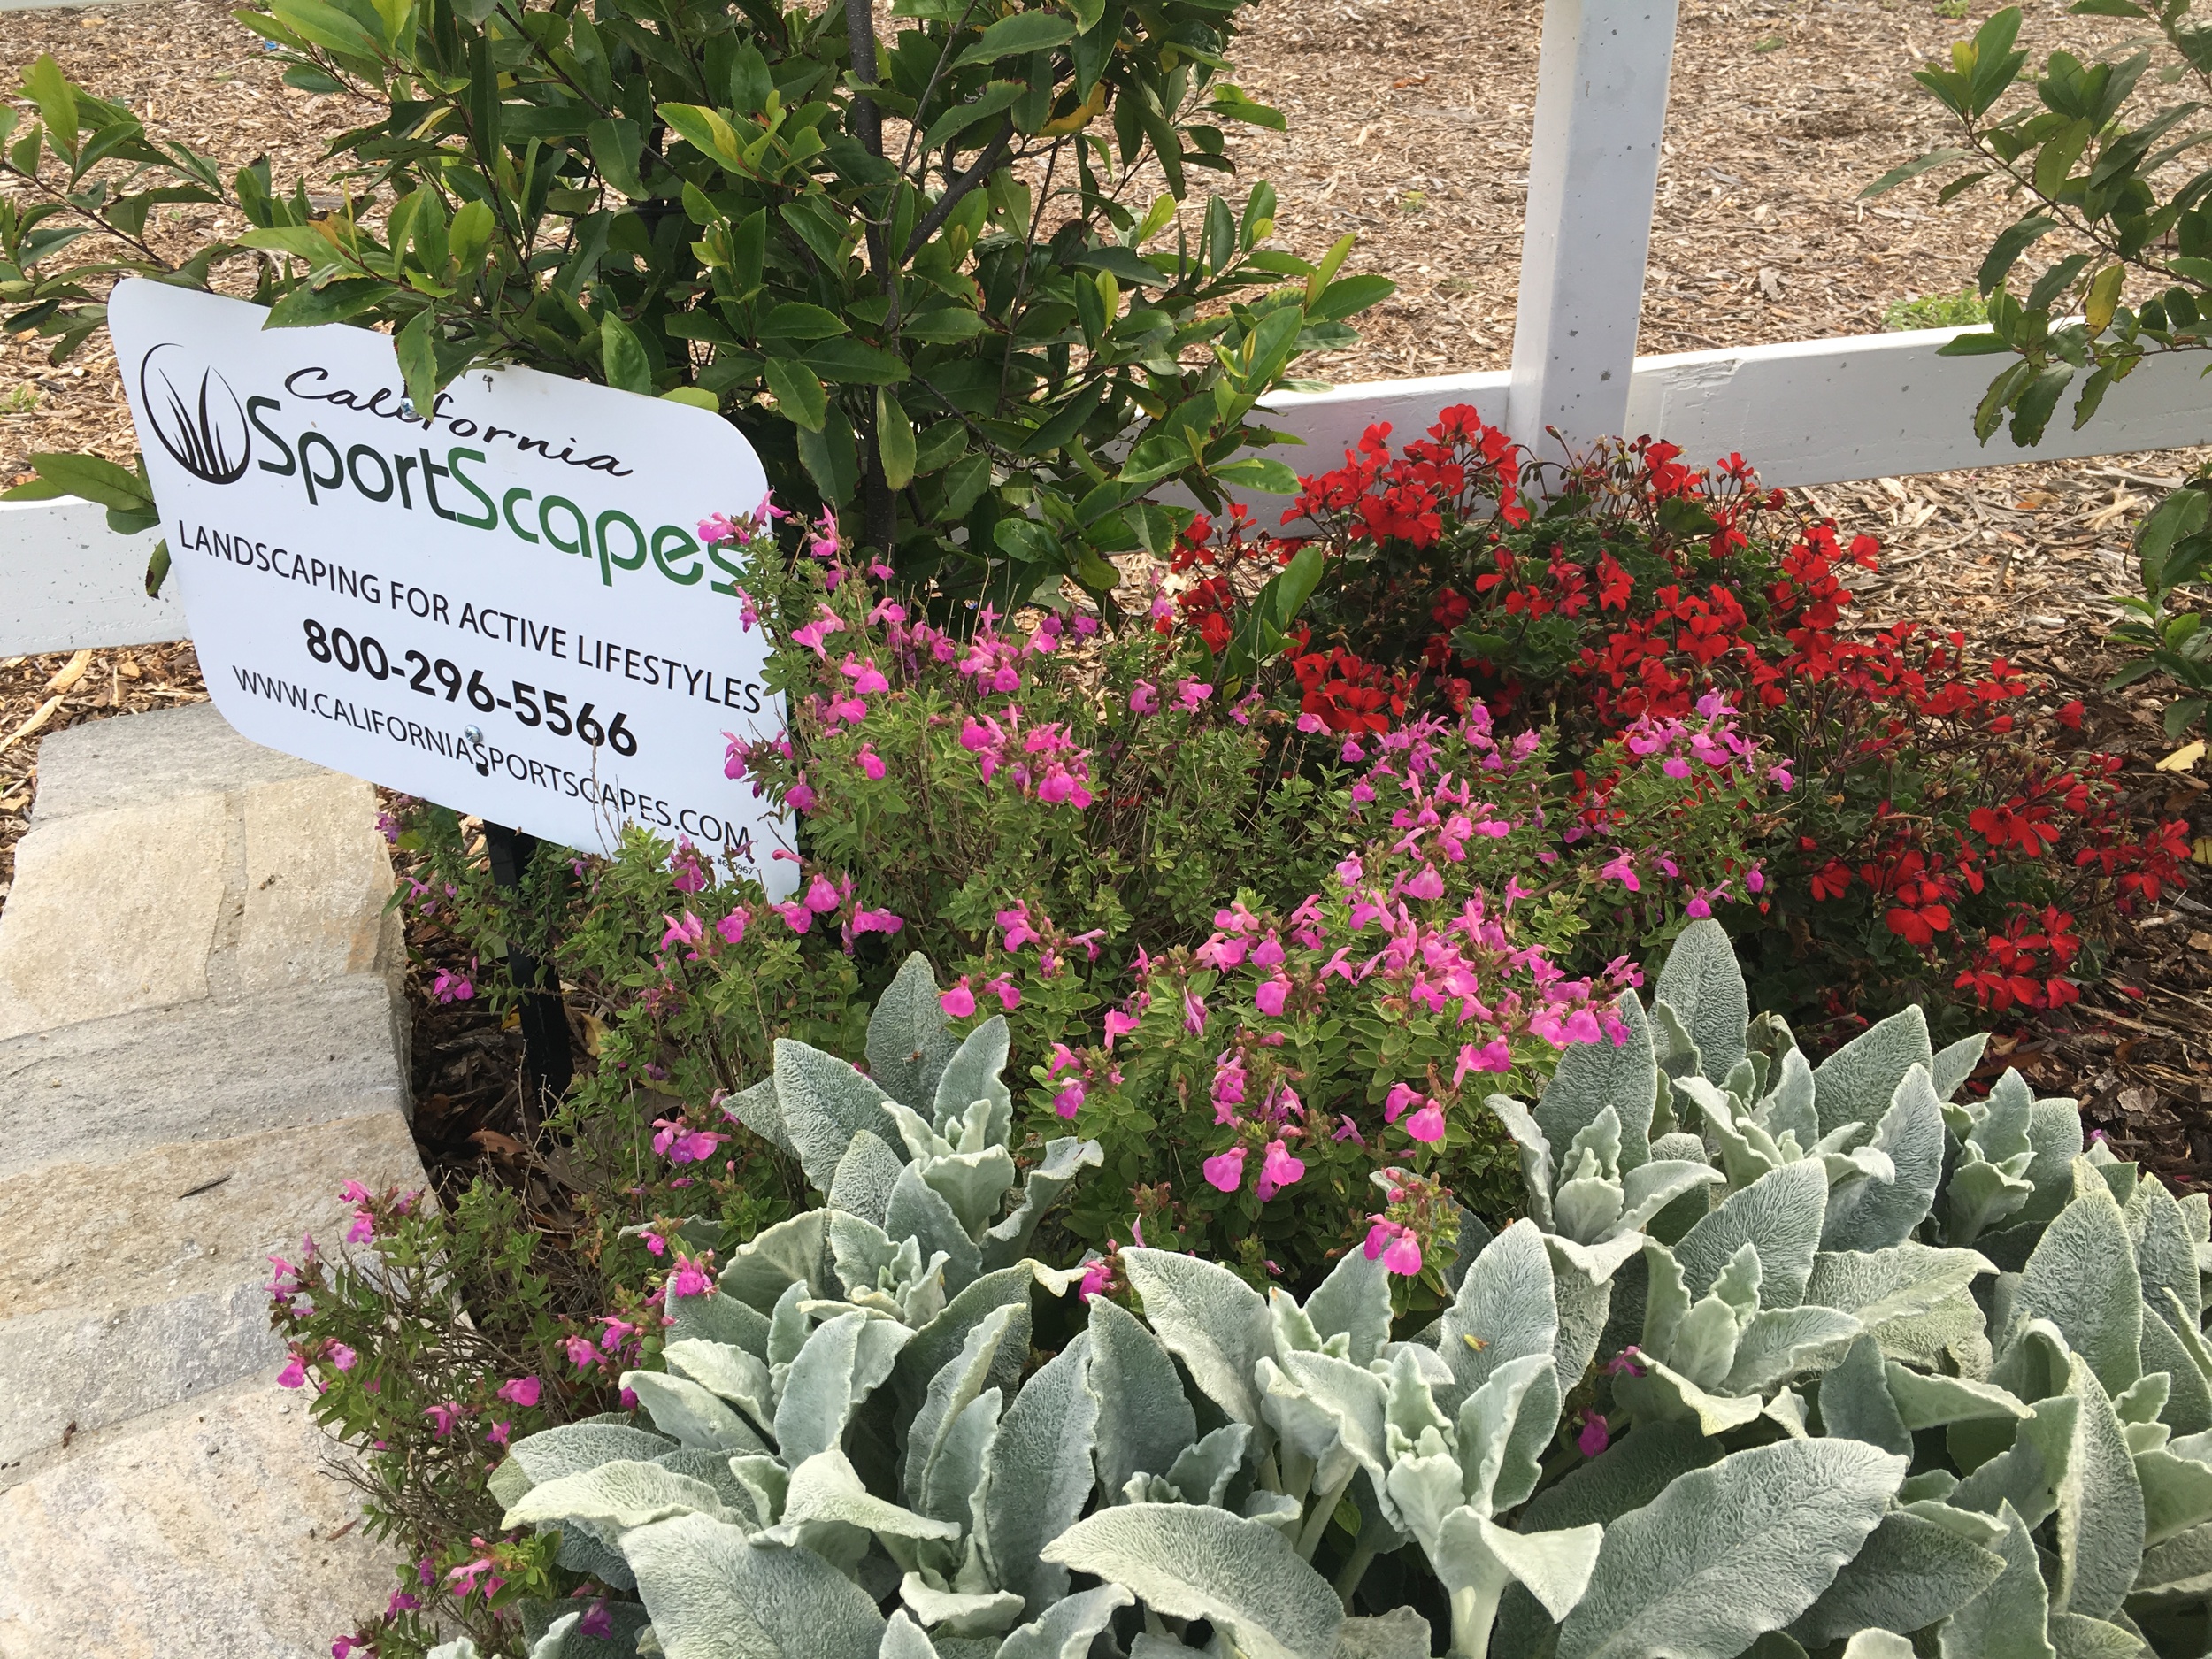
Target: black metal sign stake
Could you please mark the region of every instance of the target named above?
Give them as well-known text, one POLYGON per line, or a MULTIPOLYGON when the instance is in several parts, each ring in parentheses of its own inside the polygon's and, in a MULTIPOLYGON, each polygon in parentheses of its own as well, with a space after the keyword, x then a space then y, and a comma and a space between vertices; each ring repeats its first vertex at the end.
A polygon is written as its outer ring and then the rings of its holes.
MULTIPOLYGON (((557 1102, 574 1076, 569 1025, 557 983, 549 990, 546 967, 509 938, 507 962, 511 982, 522 995, 518 1018, 525 1043, 526 1088, 526 1121, 534 1127, 548 1105, 557 1102)), ((534 836, 487 820, 483 826, 490 868, 495 885, 511 893, 518 892, 522 874, 538 842, 534 836)))

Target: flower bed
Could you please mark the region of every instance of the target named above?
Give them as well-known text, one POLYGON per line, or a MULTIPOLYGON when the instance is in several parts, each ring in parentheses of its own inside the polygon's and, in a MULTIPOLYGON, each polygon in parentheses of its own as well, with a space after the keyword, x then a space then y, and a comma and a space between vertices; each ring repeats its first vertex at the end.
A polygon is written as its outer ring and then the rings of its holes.
POLYGON ((1604 780, 1594 749, 1645 719, 1725 705, 1802 780, 1755 850, 1763 884, 1730 883, 1712 896, 1748 943, 1754 984, 1777 1006, 1841 1032, 1916 999, 1951 1007, 1939 1022, 1955 1029, 1971 1015, 2065 1007, 2108 942, 2105 923, 2184 884, 2189 826, 2123 810, 2116 758, 2081 743, 2082 706, 2002 660, 1976 661, 1962 634, 1904 623, 1852 638, 1848 571, 1878 566, 1878 544, 1791 511, 1734 456, 1710 472, 1692 470, 1663 442, 1620 446, 1547 479, 1540 514, 1523 500, 1525 457, 1463 407, 1394 455, 1378 427, 1340 469, 1310 479, 1286 519, 1292 540, 1201 521, 1185 537, 1177 562, 1200 577, 1179 599, 1209 641, 1229 640, 1263 572, 1314 545, 1325 553, 1298 665, 1305 708, 1340 730, 1385 711, 1456 703, 1472 695, 1558 721, 1564 749, 1604 780))
MULTIPOLYGON (((1916 1637, 1952 1652, 2194 1650, 2201 1536, 2212 1535, 2212 1402, 2197 1264, 2212 1213, 2084 1140, 2070 1101, 2040 1101, 2009 1071, 1980 1101, 1952 1099, 1983 1055, 1978 1036, 1936 1052, 1917 1010, 1891 1018, 1815 1066, 1774 1016, 1754 1019, 1724 933, 1709 919, 1685 933, 1646 1005, 1621 998, 1618 1036, 1572 1046, 1532 1107, 1500 1094, 1485 1102, 1519 1154, 1525 1217, 1495 1233, 1463 1219, 1443 1247, 1450 1302, 1408 1319, 1391 1292, 1403 1268, 1389 1216, 1301 1295, 1255 1288, 1206 1257, 1135 1246, 1058 1270, 1032 1256, 1042 1211, 1102 1155, 1097 1141, 1062 1135, 1020 1176, 1004 1014, 957 1034, 927 964, 910 957, 869 1020, 870 1073, 788 1041, 733 1114, 803 1168, 820 1202, 719 1254, 665 1237, 672 1268, 642 1311, 575 1356, 620 1388, 622 1413, 518 1435, 503 1417, 482 1477, 505 1530, 420 1575, 475 1613, 518 1619, 534 1659, 595 1649, 717 1652, 739 1631, 753 1652, 841 1655, 1171 1653, 1213 1638, 1247 1654, 1504 1653, 1735 1655, 1747 1647, 1902 1656, 1916 1637), (2014 1276, 1993 1323, 1973 1293, 2000 1266, 2014 1276)), ((338 1645, 396 1651, 421 1627, 407 1589, 387 1623, 338 1645)), ((359 1386, 355 1355, 316 1360, 324 1405, 359 1386)), ((502 1382, 499 1412, 537 1407, 549 1389, 536 1374, 502 1382)), ((405 1219, 368 1201, 365 1233, 405 1219)))
MULTIPOLYGON (((1108 1307, 1182 1362, 1182 1408, 1238 1441, 1198 1435, 1141 1467, 1079 1423, 1052 1430, 1121 1471, 1095 1498, 1027 1468, 1006 1480, 1060 1487, 1071 1539, 1151 1523, 1156 1504, 1209 1511, 1174 1554, 1261 1551, 1316 1624, 1294 1635, 1127 1554, 1110 1578, 1162 1617, 1294 1651, 1327 1620, 1303 1573, 1339 1583, 1335 1617, 1422 1619, 1471 1653, 1488 1617, 1525 1643, 1604 1584, 1604 1526, 1634 1540, 1665 1492, 1579 1519, 1571 1471, 1689 1436, 1667 1479, 1788 1463, 1820 1509, 1837 1440, 1904 1455, 1896 1434, 1827 1420, 1833 1372, 1909 1394, 1945 1376, 2061 1413, 2093 1386, 1967 1294, 1980 1274, 2030 1268, 2044 1224, 2108 1191, 2139 1211, 2162 1187, 2068 1169, 2082 1133, 2071 1109, 1983 1068, 1978 1038, 1937 1051, 1917 1008, 1880 1022, 1816 1071, 1778 1016, 1755 1021, 1715 915, 1749 929, 1754 965, 1818 904, 1802 828, 1883 768, 1947 801, 1970 763, 2033 762, 2002 719, 2032 695, 2016 675, 1962 670, 1956 646, 1847 639, 1834 536, 1816 525, 1786 538, 1746 479, 1689 480, 1651 448, 1585 470, 1578 508, 1521 518, 1510 457, 1468 427, 1424 488, 1477 472, 1501 511, 1422 528, 1409 477, 1380 463, 1340 500, 1417 535, 1278 544, 1194 522, 1133 627, 1079 610, 929 614, 861 568, 826 520, 787 553, 766 517, 706 527, 740 546, 791 730, 727 757, 729 773, 801 812, 797 891, 777 903, 695 849, 636 836, 604 862, 546 853, 504 890, 451 814, 417 805, 395 818, 415 923, 476 944, 442 971, 448 997, 508 996, 490 963, 507 939, 557 964, 595 1050, 529 1153, 565 1207, 558 1234, 494 1184, 443 1210, 360 1193, 352 1249, 284 1269, 279 1312, 320 1415, 367 1451, 373 1513, 413 1560, 385 1616, 346 1640, 390 1655, 425 1649, 442 1615, 515 1652, 567 1615, 625 1652, 659 1594, 628 1538, 685 1522, 667 1569, 688 1581, 694 1548, 806 1551, 872 1603, 801 1565, 845 1640, 1017 1655, 1074 1614, 1030 1593, 1067 1561, 1011 1566, 979 1510, 918 1490, 913 1425, 941 1385, 948 1422, 988 1394, 1012 1433, 1023 1352, 1106 1417, 1145 1366, 1108 1307), (928 1369, 846 1386, 844 1428, 795 1459, 778 1432, 802 1356, 846 1315, 933 1338, 928 1369), (1530 1320, 1553 1356, 1472 1407, 1493 1372, 1446 1381, 1455 1319, 1470 1337, 1530 1320), (790 1503, 803 1477, 933 1528, 866 1538, 790 1503), (1241 1296, 1274 1313, 1239 1383, 1178 1332, 1237 1327, 1241 1296), (1464 1507, 1400 1508, 1397 1461, 1450 1456, 1464 1507), (603 1474, 554 1453, 576 1423, 634 1433, 603 1474), (1892 1277, 1940 1319, 1864 1317, 1857 1276, 1892 1277), (1502 1486, 1470 1423, 1496 1416, 1532 1474, 1502 1486), (1414 1414, 1371 1448, 1348 1402, 1376 1388, 1414 1414), (1875 724, 1828 732, 1856 707, 1833 686, 1909 682, 1875 724), (1735 1234, 1789 1193, 1799 1245, 1735 1234), (1849 1286, 1824 1302, 1793 1282, 1800 1248, 1849 1286), (1308 1353, 1346 1367, 1310 1408, 1308 1353), (1509 1264, 1536 1241, 1549 1303, 1509 1264), (1164 1272, 1205 1303, 1179 1326, 1164 1272), (1657 947, 1666 964, 1648 1000, 1635 963, 1657 947), (1689 1311, 1651 1312, 1673 1271, 1689 1311), (1375 665, 1404 618, 1409 657, 1375 665), (1514 538, 1555 547, 1538 577, 1514 538), (1967 759, 1928 735, 1978 734, 1967 759), (1356 1363, 1339 1336, 1381 1332, 1356 1363)), ((1892 1500, 1996 1517, 1933 1520, 2000 1564, 2017 1548, 1997 1509, 1945 1503, 1943 1462, 1895 1472, 1834 1564, 1897 1547, 1892 1500)), ((1834 1590, 1824 1578, 1794 1607, 1747 1599, 1726 1638, 1802 1625, 1834 1590)), ((1922 1632, 1993 1592, 1981 1555, 1935 1573, 1960 1599, 1896 1630, 1922 1632)), ((1989 833, 1959 807, 1993 868, 2042 834, 1989 833)), ((2139 895, 2140 847, 2092 899, 2139 895)), ((1831 1611, 1813 1647, 1877 1620, 1831 1611)), ((1914 944, 1870 900, 1861 924, 1914 944)), ((2154 1460, 2136 1483, 2197 1479, 2154 1460)))

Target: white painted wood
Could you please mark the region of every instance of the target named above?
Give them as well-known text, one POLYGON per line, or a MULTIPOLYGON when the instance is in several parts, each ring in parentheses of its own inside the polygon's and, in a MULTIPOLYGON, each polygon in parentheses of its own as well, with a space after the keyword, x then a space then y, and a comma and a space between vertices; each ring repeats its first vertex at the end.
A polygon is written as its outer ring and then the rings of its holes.
MULTIPOLYGON (((1624 418, 1614 431, 1661 437, 1681 447, 1688 462, 1703 465, 1736 451, 1753 463, 1768 486, 1795 486, 2212 443, 2212 391, 2197 353, 2148 360, 2114 388, 2085 431, 2070 430, 2070 403, 2062 403, 2040 447, 2020 449, 2001 429, 1985 448, 1974 439, 1970 417, 1984 388, 2008 357, 1938 357, 1936 349, 1962 330, 1929 330, 1641 357, 1634 361, 1624 418)), ((1509 374, 1491 373, 1344 385, 1321 394, 1280 394, 1268 401, 1273 425, 1306 439, 1308 447, 1278 453, 1301 474, 1335 465, 1371 422, 1391 422, 1394 445, 1419 434, 1443 407, 1470 402, 1494 424, 1506 407, 1509 374)))
POLYGON ((2070 393, 2054 415, 2041 443, 2031 449, 2016 446, 2001 426, 1985 448, 1972 435, 1972 413, 1990 380, 2014 359, 2002 356, 1942 357, 1936 349, 1960 331, 1943 329, 1692 353, 1639 360, 1625 431, 1662 434, 1701 464, 1736 450, 1752 461, 1770 485, 1796 486, 1985 465, 2073 458, 2212 443, 2212 393, 2200 353, 2148 358, 2125 380, 2115 386, 2085 430, 2073 431, 2070 393))
POLYGON ((75 498, 36 503, 0 503, 0 656, 165 641, 185 637, 188 632, 182 609, 171 598, 148 599, 143 578, 157 532, 122 538, 107 530, 104 508, 75 498))
MULTIPOLYGON (((2195 356, 2150 359, 2112 391, 2085 432, 2070 431, 2064 405, 2039 449, 2018 449, 2001 431, 1985 449, 1971 434, 1971 411, 2002 357, 1938 357, 1935 351, 1958 330, 1932 330, 1636 358, 1619 432, 1667 438, 1697 465, 1740 452, 1770 487, 1812 486, 1859 479, 2212 444, 2212 390, 2195 356)), ((187 636, 185 616, 173 602, 146 600, 142 581, 154 533, 126 539, 107 533, 101 508, 72 500, 42 503, 0 503, 0 655, 154 641, 187 636)), ((1490 373, 1348 384, 1319 394, 1280 394, 1267 402, 1272 425, 1305 439, 1306 446, 1276 452, 1302 475, 1335 467, 1371 424, 1390 423, 1394 446, 1419 434, 1445 406, 1468 403, 1494 423, 1507 408, 1510 373, 1490 373)), ((1273 529, 1283 502, 1254 499, 1263 526, 1273 529)))
POLYGON ((1622 430, 1637 342, 1676 24, 1677 0, 1547 0, 1544 15, 1507 426, 1522 442, 1536 447, 1554 427, 1578 447, 1622 430))

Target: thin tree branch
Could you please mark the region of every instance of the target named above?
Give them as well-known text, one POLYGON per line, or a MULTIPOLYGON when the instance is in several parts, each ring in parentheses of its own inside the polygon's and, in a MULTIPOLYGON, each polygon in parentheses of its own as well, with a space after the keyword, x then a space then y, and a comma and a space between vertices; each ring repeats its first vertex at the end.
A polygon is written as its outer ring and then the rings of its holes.
POLYGON ((974 162, 957 177, 923 219, 917 225, 900 259, 902 265, 910 260, 943 224, 960 202, 1003 163, 1011 149, 1016 129, 1010 117, 974 162))

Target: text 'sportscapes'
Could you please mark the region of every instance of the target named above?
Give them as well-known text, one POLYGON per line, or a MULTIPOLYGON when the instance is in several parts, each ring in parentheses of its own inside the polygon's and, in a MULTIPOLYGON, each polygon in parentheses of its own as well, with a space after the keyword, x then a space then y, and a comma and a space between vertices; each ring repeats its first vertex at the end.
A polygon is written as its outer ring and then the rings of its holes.
POLYGON ((740 856, 780 898, 796 884, 788 823, 724 772, 727 741, 773 737, 784 726, 780 700, 765 688, 765 641, 743 626, 734 552, 699 541, 699 520, 751 511, 766 493, 761 464, 736 429, 707 411, 514 367, 472 369, 422 411, 407 401, 390 336, 345 326, 266 330, 265 308, 134 278, 114 288, 108 317, 203 672, 216 703, 236 730, 262 744, 575 848, 608 851, 627 822, 740 856))

